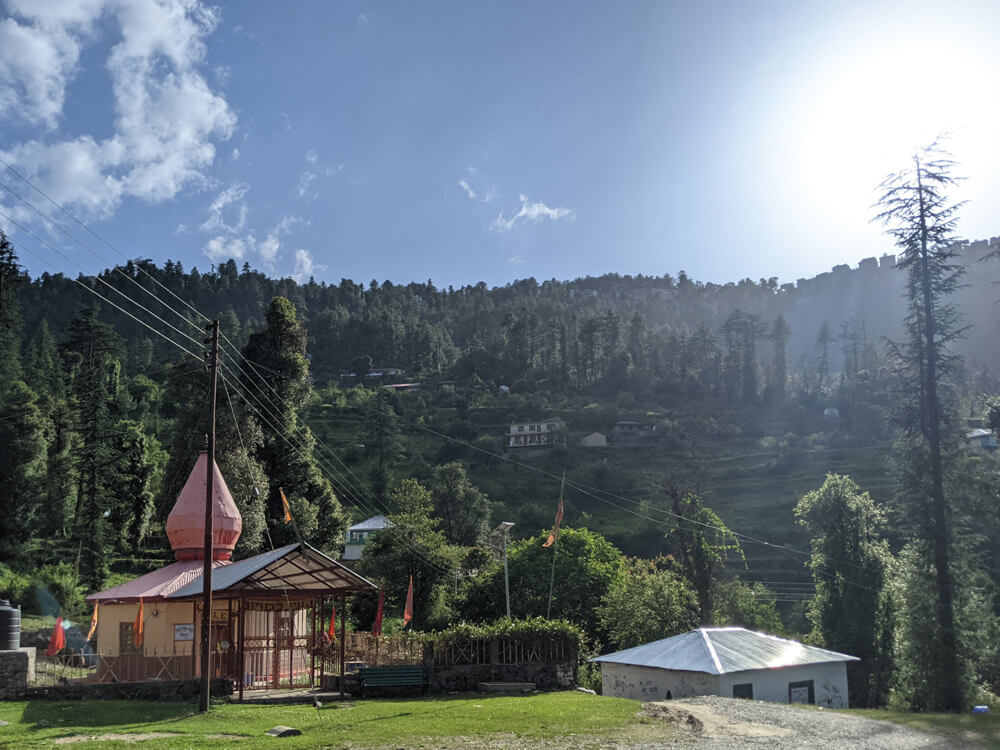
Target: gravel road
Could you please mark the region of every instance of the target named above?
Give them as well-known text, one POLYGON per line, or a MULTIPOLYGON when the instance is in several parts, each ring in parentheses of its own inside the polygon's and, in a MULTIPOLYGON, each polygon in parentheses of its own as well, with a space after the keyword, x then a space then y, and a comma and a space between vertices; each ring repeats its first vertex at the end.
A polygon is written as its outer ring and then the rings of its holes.
POLYGON ((687 728, 679 737, 666 741, 628 745, 630 750, 648 750, 665 747, 690 747, 694 750, 743 750, 747 748, 767 748, 775 750, 814 748, 825 750, 899 750, 973 748, 985 747, 972 738, 953 733, 935 734, 921 732, 889 723, 831 711, 807 709, 779 704, 715 697, 699 698, 649 704, 646 712, 687 728))

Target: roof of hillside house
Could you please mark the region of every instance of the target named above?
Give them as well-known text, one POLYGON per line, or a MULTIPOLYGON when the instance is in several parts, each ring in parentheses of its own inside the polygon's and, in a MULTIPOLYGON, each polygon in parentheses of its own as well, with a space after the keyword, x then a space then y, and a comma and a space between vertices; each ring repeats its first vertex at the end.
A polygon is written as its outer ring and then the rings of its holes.
MULTIPOLYGON (((243 592, 256 597, 270 595, 285 596, 318 595, 337 596, 376 588, 371 582, 307 544, 298 542, 236 562, 213 562, 212 592, 243 592)), ((202 575, 203 561, 188 561, 174 563, 133 580, 87 597, 87 602, 137 602, 140 597, 145 600, 179 600, 202 595, 203 590, 202 575)))
POLYGON ((966 434, 966 439, 972 439, 984 437, 993 436, 993 431, 988 429, 979 428, 971 431, 966 434))
POLYGON ((348 531, 372 531, 382 529, 392 525, 385 515, 378 515, 362 521, 349 527, 348 531))
POLYGON ((856 657, 737 627, 706 627, 668 638, 591 659, 596 662, 718 674, 822 663, 860 661, 856 657))

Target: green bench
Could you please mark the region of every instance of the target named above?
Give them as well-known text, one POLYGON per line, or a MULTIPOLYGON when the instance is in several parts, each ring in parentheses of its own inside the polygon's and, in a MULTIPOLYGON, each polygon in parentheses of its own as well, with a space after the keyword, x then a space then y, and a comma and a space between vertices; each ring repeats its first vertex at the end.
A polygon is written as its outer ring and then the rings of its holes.
POLYGON ((430 687, 426 671, 423 666, 384 666, 382 667, 362 667, 359 672, 361 688, 361 696, 364 697, 368 687, 408 686, 423 686, 425 695, 430 687))

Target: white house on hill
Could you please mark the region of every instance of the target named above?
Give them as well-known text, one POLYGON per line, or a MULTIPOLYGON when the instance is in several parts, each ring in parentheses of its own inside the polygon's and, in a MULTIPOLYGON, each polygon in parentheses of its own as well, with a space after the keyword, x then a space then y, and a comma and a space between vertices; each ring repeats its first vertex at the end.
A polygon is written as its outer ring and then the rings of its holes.
POLYGON ((715 695, 787 703, 807 703, 833 708, 845 708, 849 706, 846 667, 847 662, 860 660, 856 657, 737 627, 705 627, 679 635, 592 659, 601 664, 603 695, 649 701, 705 695, 715 695))
POLYGON ((353 525, 346 531, 346 542, 343 555, 341 559, 349 561, 359 560, 365 545, 373 534, 377 531, 392 525, 390 521, 383 515, 377 515, 353 525))

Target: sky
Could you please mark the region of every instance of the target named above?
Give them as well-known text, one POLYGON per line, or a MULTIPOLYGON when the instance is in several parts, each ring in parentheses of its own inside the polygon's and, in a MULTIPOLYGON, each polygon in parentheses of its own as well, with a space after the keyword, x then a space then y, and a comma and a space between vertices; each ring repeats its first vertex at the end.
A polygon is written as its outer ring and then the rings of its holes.
POLYGON ((878 182, 942 132, 959 166, 960 235, 973 240, 1000 234, 1000 139, 997 135, 1000 5, 994 2, 649 2, 368 2, 364 0, 206 3, 191 0, 0 0, 0 222, 29 272, 93 273, 129 258, 171 259, 202 270, 231 258, 275 276, 324 281, 432 281, 439 287, 617 274, 678 274, 716 283, 774 277, 785 283, 894 250, 871 220, 878 182))

